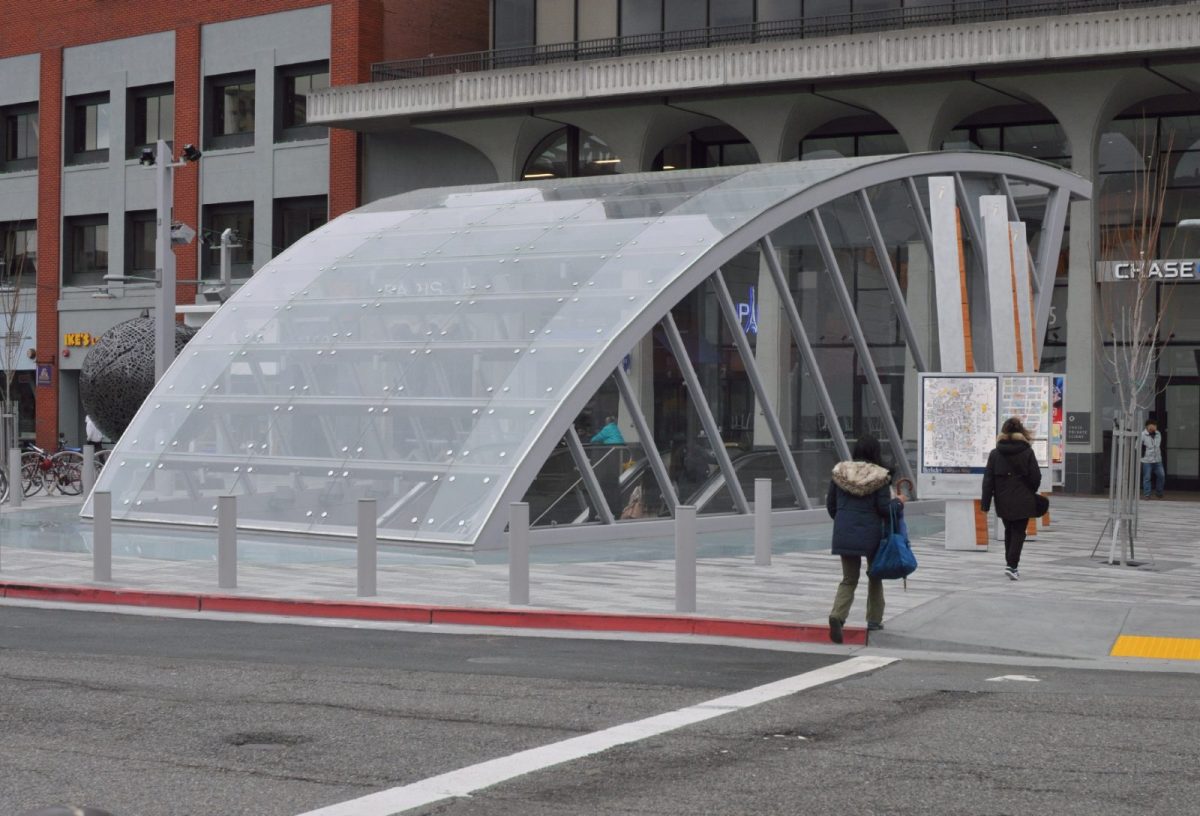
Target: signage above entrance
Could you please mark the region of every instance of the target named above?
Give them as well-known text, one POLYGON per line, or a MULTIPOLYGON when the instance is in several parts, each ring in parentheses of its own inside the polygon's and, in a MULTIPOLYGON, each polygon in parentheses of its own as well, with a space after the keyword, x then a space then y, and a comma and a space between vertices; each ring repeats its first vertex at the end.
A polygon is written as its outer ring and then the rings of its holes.
POLYGON ((1139 274, 1141 266, 1145 264, 1145 277, 1152 281, 1190 283, 1200 281, 1200 260, 1192 259, 1156 259, 1147 261, 1120 261, 1096 262, 1096 280, 1100 283, 1116 283, 1135 280, 1143 276, 1139 274))

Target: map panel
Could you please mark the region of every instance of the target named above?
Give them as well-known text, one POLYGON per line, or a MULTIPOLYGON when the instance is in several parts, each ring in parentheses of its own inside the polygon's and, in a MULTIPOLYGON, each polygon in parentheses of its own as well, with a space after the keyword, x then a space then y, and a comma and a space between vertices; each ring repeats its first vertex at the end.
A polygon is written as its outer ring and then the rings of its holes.
POLYGON ((961 376, 929 377, 923 378, 922 411, 922 454, 921 471, 929 473, 945 473, 980 474, 984 472, 989 454, 995 444, 999 402, 999 385, 996 375, 973 376, 965 374, 961 376))
POLYGON ((1029 440, 1041 468, 1048 468, 1051 464, 1051 430, 1052 377, 1048 375, 1031 375, 1027 376, 1006 374, 1001 377, 1001 422, 1012 416, 1019 417, 1032 438, 1029 440))

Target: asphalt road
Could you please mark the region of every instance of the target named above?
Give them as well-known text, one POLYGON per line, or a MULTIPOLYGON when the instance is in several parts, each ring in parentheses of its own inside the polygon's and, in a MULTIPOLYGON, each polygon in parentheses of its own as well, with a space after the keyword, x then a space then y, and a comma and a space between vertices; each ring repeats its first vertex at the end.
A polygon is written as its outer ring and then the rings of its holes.
MULTIPOLYGON (((196 814, 286 816, 706 700, 834 663, 839 657, 711 646, 380 631, 164 619, 0 606, 0 699, 4 699, 0 749, 0 814, 7 816, 56 801, 99 805, 119 816, 196 814)), ((476 794, 414 811, 452 816, 646 814, 1156 814, 1194 813, 1200 797, 1200 697, 1196 675, 1025 668, 906 660, 883 669, 511 780, 476 794), (1016 673, 1039 681, 988 679, 1016 673)))

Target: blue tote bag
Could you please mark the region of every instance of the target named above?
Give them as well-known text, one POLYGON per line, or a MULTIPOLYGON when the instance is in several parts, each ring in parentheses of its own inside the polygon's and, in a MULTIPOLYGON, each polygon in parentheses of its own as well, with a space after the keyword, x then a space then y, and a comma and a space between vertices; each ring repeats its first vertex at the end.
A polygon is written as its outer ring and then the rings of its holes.
POLYGON ((908 540, 907 527, 901 514, 898 520, 897 510, 893 507, 890 511, 888 532, 883 538, 868 571, 871 577, 887 580, 905 578, 916 570, 918 565, 908 540))

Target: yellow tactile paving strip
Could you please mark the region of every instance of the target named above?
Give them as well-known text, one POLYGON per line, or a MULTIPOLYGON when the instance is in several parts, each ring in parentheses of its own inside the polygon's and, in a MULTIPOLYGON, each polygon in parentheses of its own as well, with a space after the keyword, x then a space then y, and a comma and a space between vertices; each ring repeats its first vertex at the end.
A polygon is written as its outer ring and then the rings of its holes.
POLYGON ((1141 636, 1123 635, 1118 637, 1110 653, 1111 656, 1179 660, 1200 660, 1200 639, 1187 638, 1141 636))

